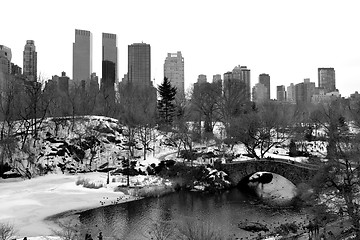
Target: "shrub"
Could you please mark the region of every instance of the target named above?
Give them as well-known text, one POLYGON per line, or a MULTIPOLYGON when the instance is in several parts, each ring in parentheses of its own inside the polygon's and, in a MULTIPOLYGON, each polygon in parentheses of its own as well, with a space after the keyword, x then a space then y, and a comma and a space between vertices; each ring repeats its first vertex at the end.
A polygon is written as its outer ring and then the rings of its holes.
POLYGON ((78 178, 75 184, 78 185, 83 185, 83 187, 93 189, 98 189, 104 186, 103 185, 102 183, 98 184, 94 182, 92 182, 88 179, 80 178, 78 178))
POLYGON ((182 226, 178 228, 179 232, 179 238, 177 239, 188 240, 220 240, 225 239, 220 230, 216 230, 214 226, 202 222, 190 221, 186 221, 182 226))

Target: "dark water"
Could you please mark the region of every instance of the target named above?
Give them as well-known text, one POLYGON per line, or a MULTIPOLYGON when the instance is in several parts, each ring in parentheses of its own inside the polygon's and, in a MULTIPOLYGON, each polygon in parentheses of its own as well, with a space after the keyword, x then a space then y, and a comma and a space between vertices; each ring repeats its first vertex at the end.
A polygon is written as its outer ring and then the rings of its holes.
POLYGON ((179 226, 185 226, 189 224, 199 224, 218 232, 224 236, 233 239, 237 238, 253 237, 257 236, 257 233, 250 233, 238 228, 238 223, 247 219, 250 221, 259 221, 266 224, 271 230, 282 223, 295 221, 299 222, 304 221, 306 213, 288 209, 276 210, 268 207, 255 200, 255 198, 236 189, 231 190, 220 194, 208 194, 196 192, 184 192, 174 193, 160 198, 144 199, 127 203, 103 207, 82 213, 80 217, 81 222, 90 230, 93 236, 97 235, 99 231, 103 231, 103 236, 120 239, 133 240, 150 239, 148 232, 154 230, 154 222, 160 223, 161 222, 171 221, 179 226))

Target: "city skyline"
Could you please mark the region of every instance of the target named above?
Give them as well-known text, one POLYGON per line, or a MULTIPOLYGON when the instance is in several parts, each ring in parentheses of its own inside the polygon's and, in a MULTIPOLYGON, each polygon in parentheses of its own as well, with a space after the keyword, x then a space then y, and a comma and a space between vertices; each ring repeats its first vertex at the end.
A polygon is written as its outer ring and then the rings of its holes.
POLYGON ((46 80, 64 71, 72 77, 72 49, 71 45, 74 41, 74 29, 82 29, 90 31, 93 35, 93 71, 101 77, 101 38, 103 32, 111 32, 118 36, 118 76, 120 80, 127 71, 127 45, 138 42, 145 42, 151 45, 151 80, 155 79, 155 85, 160 84, 163 79, 163 64, 168 52, 181 51, 186 60, 185 67, 185 90, 197 81, 197 75, 206 74, 208 79, 212 79, 212 75, 226 73, 238 65, 248 66, 251 70, 251 86, 256 85, 259 74, 268 73, 271 78, 271 99, 276 98, 276 86, 301 83, 303 79, 308 78, 317 83, 318 68, 334 68, 336 72, 336 86, 345 97, 360 89, 360 73, 357 69, 360 65, 360 36, 355 30, 360 19, 356 11, 360 4, 353 0, 342 3, 331 1, 304 1, 298 2, 276 1, 254 1, 250 2, 228 1, 220 4, 212 1, 197 1, 189 6, 188 2, 175 5, 164 1, 141 1, 137 3, 109 1, 105 5, 95 1, 90 3, 87 11, 81 11, 82 1, 74 3, 67 1, 45 4, 37 0, 31 4, 22 0, 3 2, 5 18, 10 19, 26 15, 25 10, 37 13, 32 15, 32 28, 24 28, 22 21, 15 20, 4 26, 0 44, 12 48, 12 63, 22 66, 22 53, 25 41, 31 39, 35 41, 38 55, 38 73, 46 80), (66 20, 60 17, 54 17, 54 12, 60 14, 73 15, 75 20, 66 20), (89 11, 100 14, 87 14, 89 11), (15 6, 27 6, 19 9, 15 6), (174 17, 178 13, 183 17, 174 17), (132 16, 136 12, 136 18, 132 16))

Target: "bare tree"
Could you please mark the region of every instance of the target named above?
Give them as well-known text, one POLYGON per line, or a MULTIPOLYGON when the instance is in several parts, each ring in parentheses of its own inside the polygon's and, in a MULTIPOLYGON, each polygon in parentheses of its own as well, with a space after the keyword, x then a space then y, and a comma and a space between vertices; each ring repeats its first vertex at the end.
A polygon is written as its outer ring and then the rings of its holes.
POLYGON ((13 224, 7 223, 0 223, 0 240, 8 240, 15 235, 16 232, 13 224))
POLYGON ((279 105, 271 103, 268 103, 264 105, 260 105, 255 109, 244 114, 237 118, 234 118, 230 126, 230 132, 229 136, 236 142, 238 141, 244 144, 249 154, 253 155, 256 159, 264 158, 265 154, 273 147, 278 144, 280 144, 287 140, 292 134, 283 130, 292 124, 291 119, 287 115, 288 113, 279 105), (260 154, 256 153, 256 149, 260 149, 260 154))
POLYGON ((224 81, 224 85, 221 99, 218 103, 219 107, 218 108, 219 110, 220 120, 223 124, 225 128, 226 133, 229 134, 230 132, 230 127, 233 119, 238 117, 242 113, 249 107, 249 103, 246 97, 246 87, 245 83, 235 80, 228 80, 224 81))
MULTIPOLYGON (((139 132, 139 127, 142 126, 144 131, 142 133, 143 139, 142 137, 143 142, 142 142, 145 148, 144 153, 146 155, 147 148, 145 146, 148 146, 148 142, 149 138, 148 134, 155 115, 156 105, 156 89, 150 86, 137 86, 130 82, 122 84, 119 88, 120 95, 119 104, 119 122, 124 126, 124 130, 123 134, 127 140, 123 145, 123 146, 128 152, 127 166, 130 167, 131 159, 134 159, 135 150, 138 149, 138 141, 137 132, 139 132)), ((129 177, 128 182, 129 184, 129 177)))
POLYGON ((205 133, 212 133, 214 127, 216 123, 219 119, 219 113, 220 107, 219 103, 221 100, 222 91, 222 87, 220 83, 209 83, 205 82, 207 83, 202 83, 194 85, 193 93, 192 96, 191 101, 195 111, 200 115, 200 122, 202 121, 201 116, 204 116, 204 125, 205 133))
MULTIPOLYGON (((325 130, 328 144, 327 151, 327 156, 328 160, 321 169, 317 175, 314 183, 319 193, 332 191, 344 202, 345 206, 344 210, 350 218, 353 228, 356 232, 356 239, 360 239, 360 208, 359 202, 360 184, 359 180, 360 174, 360 163, 359 159, 360 149, 360 136, 358 132, 352 133, 350 131, 350 122, 345 117, 344 110, 347 106, 340 100, 336 100, 327 105, 324 105, 322 109, 322 115, 317 120, 325 130)), ((352 128, 356 127, 358 130, 360 126, 354 125, 352 128)))
POLYGON ((66 219, 68 220, 61 221, 57 221, 58 226, 59 224, 60 229, 53 229, 52 231, 54 235, 58 236, 63 240, 76 240, 83 239, 82 236, 81 232, 83 227, 75 220, 71 219, 66 219))

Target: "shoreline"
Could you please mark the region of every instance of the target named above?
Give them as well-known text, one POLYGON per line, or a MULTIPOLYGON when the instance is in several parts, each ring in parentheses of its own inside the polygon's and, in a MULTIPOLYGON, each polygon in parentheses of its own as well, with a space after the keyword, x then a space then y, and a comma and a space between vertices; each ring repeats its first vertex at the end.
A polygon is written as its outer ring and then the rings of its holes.
POLYGON ((51 174, 24 180, 0 182, 0 222, 8 222, 14 225, 16 232, 16 238, 30 237, 49 236, 54 235, 52 229, 58 230, 60 228, 56 221, 68 217, 77 217, 83 212, 89 210, 114 204, 118 204, 141 199, 135 196, 127 195, 122 192, 114 192, 114 188, 120 184, 119 182, 112 182, 104 187, 97 189, 90 189, 74 183, 80 176, 98 181, 106 182, 107 173, 92 172, 83 174, 72 175, 66 174, 51 174))

